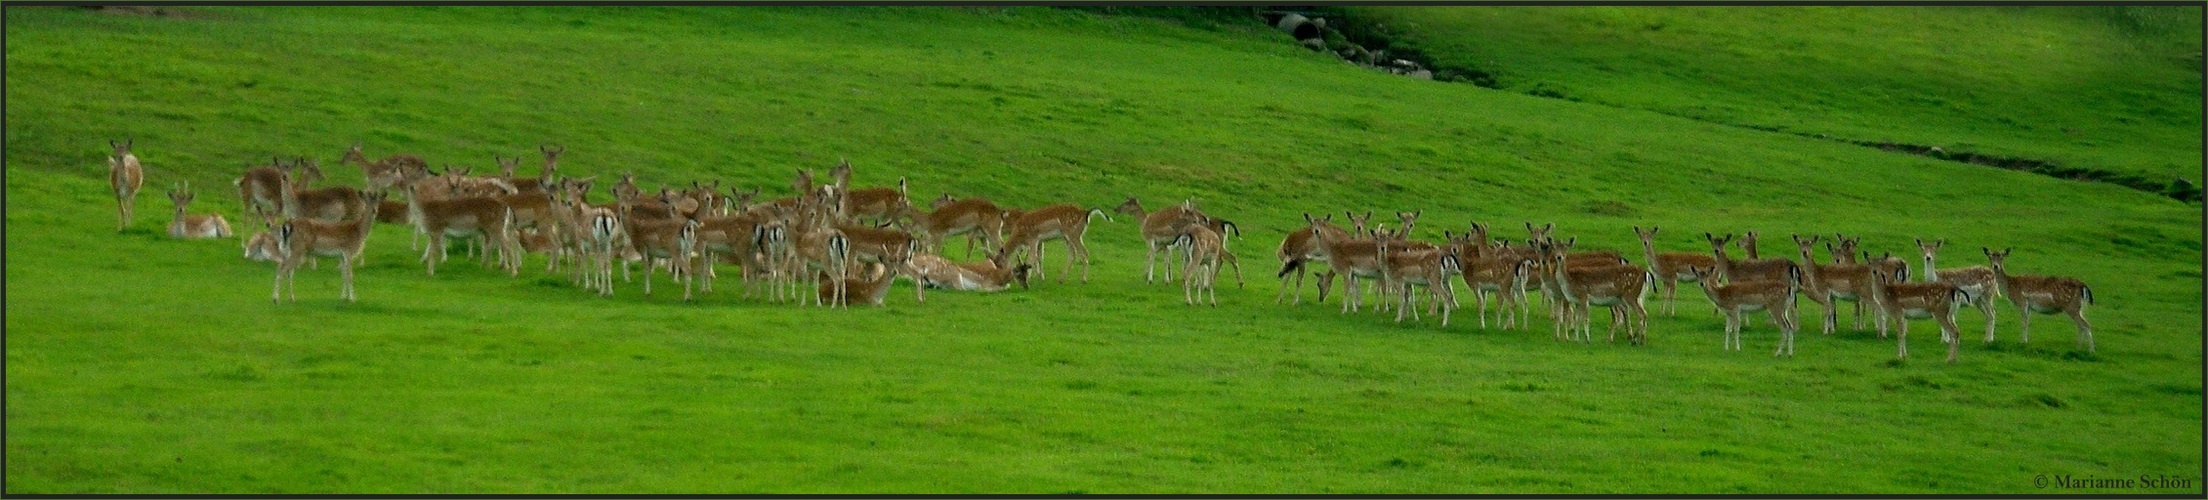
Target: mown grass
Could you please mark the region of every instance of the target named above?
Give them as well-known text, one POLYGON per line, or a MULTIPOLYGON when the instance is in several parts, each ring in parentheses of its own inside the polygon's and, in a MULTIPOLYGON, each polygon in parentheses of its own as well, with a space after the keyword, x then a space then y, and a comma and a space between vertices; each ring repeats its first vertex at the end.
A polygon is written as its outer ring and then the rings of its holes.
MULTIPOLYGON (((1176 492, 1723 492, 2035 493, 2034 474, 2194 476, 2200 468, 2200 215, 2195 207, 2121 188, 1974 167, 1642 112, 1378 75, 1302 51, 1258 27, 1200 31, 1156 21, 1027 8, 311 8, 193 9, 178 17, 121 16, 70 9, 7 9, 7 493, 1176 492), (1185 308, 1177 288, 1140 282, 1140 247, 1127 220, 1093 225, 1094 280, 993 295, 930 294, 922 305, 901 285, 885 307, 826 312, 737 299, 733 280, 690 305, 630 283, 603 300, 529 267, 515 280, 458 260, 426 278, 394 227, 376 231, 357 304, 337 301, 334 270, 301 272, 299 303, 268 304, 269 268, 239 259, 236 241, 167 241, 156 187, 187 180, 214 194, 243 166, 277 154, 319 156, 341 183, 360 179, 334 160, 352 141, 479 169, 548 141, 569 147, 561 172, 601 177, 634 170, 646 185, 715 178, 783 193, 793 170, 852 159, 862 186, 909 178, 918 197, 945 191, 1024 206, 1192 198, 1250 233, 1235 243, 1251 284, 1221 290, 1221 308, 1185 308), (1701 231, 1859 233, 1874 250, 1903 250, 1911 237, 1947 237, 1952 264, 1978 263, 1972 247, 2015 245, 2018 270, 2076 275, 2095 285, 2098 355, 2074 351, 2065 322, 2042 315, 2037 342, 2017 345, 2014 309, 2002 310, 2000 343, 1966 345, 1962 364, 1940 365, 1930 322, 1917 322, 1912 362, 1890 363, 1896 345, 1865 332, 1802 336, 1796 360, 1771 360, 1773 332, 1760 320, 1745 352, 1721 352, 1716 319, 1689 288, 1679 318, 1655 318, 1648 347, 1554 343, 1540 321, 1532 332, 1478 330, 1464 313, 1450 329, 1271 303, 1272 245, 1308 211, 1423 209, 1422 237, 1481 222, 1554 221, 1584 246, 1638 249, 1627 226, 1663 225, 1666 250, 1698 250, 1701 231), (102 174, 103 139, 132 136, 150 171, 137 225, 116 235, 102 174)), ((209 193, 198 208, 237 216, 235 200, 209 193)))
POLYGON ((1860 141, 1940 146, 1949 151, 2049 161, 2063 166, 2145 176, 2158 183, 2178 176, 2198 183, 2201 165, 2201 10, 2199 6, 1998 7, 1619 7, 1592 8, 1484 7, 1351 8, 1353 29, 1390 33, 1396 45, 1416 49, 1442 66, 1477 69, 1492 74, 1499 88, 1656 112, 1719 123, 1860 141))

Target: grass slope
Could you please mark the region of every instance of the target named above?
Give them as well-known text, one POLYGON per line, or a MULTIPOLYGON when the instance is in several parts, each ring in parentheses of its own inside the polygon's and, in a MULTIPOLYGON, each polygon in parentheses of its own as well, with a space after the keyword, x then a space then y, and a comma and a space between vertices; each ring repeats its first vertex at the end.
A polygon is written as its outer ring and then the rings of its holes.
MULTIPOLYGON (((1948 163, 1674 117, 1374 74, 1297 49, 1263 30, 1196 31, 1155 21, 1026 8, 312 8, 193 9, 178 17, 122 16, 68 9, 7 9, 7 493, 468 492, 1727 492, 2034 493, 2034 474, 2193 476, 2201 467, 2200 214, 2194 207, 2126 189, 1948 163), (1250 233, 1235 245, 1252 283, 1221 291, 1221 308, 1182 307, 1176 287, 1143 284, 1132 223, 1096 222, 1094 280, 994 295, 931 294, 919 305, 901 285, 887 307, 825 312, 739 300, 733 283, 691 305, 628 284, 601 300, 531 267, 514 280, 459 260, 426 278, 392 226, 374 233, 357 303, 337 302, 334 270, 302 272, 300 303, 267 304, 268 267, 239 260, 236 242, 162 239, 158 187, 186 180, 214 194, 243 166, 276 154, 320 156, 340 183, 359 180, 333 160, 352 141, 479 169, 548 141, 567 145, 562 173, 606 176, 634 170, 646 184, 712 178, 784 192, 793 168, 823 169, 849 156, 862 186, 910 178, 918 197, 946 191, 1021 205, 1197 198, 1250 233), (2015 245, 2018 270, 2076 275, 2095 285, 2099 355, 2073 351, 2065 322, 2041 316, 2038 342, 2017 345, 2015 311, 2004 308, 1996 345, 1967 344, 1961 365, 1940 365, 1930 322, 1916 322, 1916 361, 1889 364, 1896 345, 1865 332, 1802 336, 1797 360, 1771 360, 1768 321, 1749 331, 1746 352, 1719 350, 1719 321, 1689 288, 1679 318, 1655 318, 1651 346, 1561 344, 1534 332, 1478 330, 1464 313, 1450 329, 1271 303, 1272 245, 1308 211, 1424 209, 1423 234, 1483 222, 1554 221, 1584 246, 1636 249, 1629 225, 1663 225, 1666 250, 1698 250, 1701 231, 1860 233, 1872 249, 1901 251, 1911 237, 1947 237, 1953 265, 1977 263, 1974 247, 2015 245), (138 224, 118 236, 100 169, 105 139, 132 136, 150 171, 138 224)), ((235 202, 210 193, 198 208, 237 215, 235 202)))
POLYGON ((2114 7, 1385 7, 1350 7, 1358 22, 1379 24, 1402 45, 1418 49, 1442 65, 1480 69, 1495 74, 1501 89, 1549 93, 1586 101, 1729 124, 1863 141, 1941 146, 1950 151, 2047 160, 2064 166, 2145 175, 2159 183, 2178 176, 2199 183, 2201 167, 2201 10, 2200 6, 2114 7))

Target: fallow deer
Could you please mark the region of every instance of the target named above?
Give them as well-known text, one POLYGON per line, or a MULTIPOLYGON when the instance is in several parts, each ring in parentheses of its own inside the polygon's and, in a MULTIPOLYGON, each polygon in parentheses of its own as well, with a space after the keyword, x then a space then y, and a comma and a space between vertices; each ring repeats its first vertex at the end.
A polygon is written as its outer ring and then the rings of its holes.
MULTIPOLYGON (((2029 343, 2029 323, 2032 313, 2051 314, 2067 314, 2076 326, 2078 342, 2086 347, 2089 353, 2095 352, 2091 326, 2084 314, 2086 306, 2094 301, 2091 289, 2079 279, 2063 276, 2012 275, 2006 271, 2005 260, 2014 248, 1996 252, 1982 248, 1988 258, 1998 289, 2019 309, 2021 342, 2029 343)), ((1994 338, 1990 335, 1985 340, 1990 343, 1994 338)))
MULTIPOLYGON (((1012 253, 1020 248, 1029 250, 1027 258, 1040 275, 1042 269, 1043 243, 1056 239, 1063 239, 1068 247, 1066 273, 1071 274, 1074 262, 1079 261, 1082 265, 1082 283, 1088 282, 1089 254, 1083 240, 1088 225, 1094 217, 1103 216, 1108 222, 1111 218, 1101 209, 1083 209, 1071 204, 1057 204, 1025 212, 1014 219, 1006 218, 1007 234, 998 251, 1002 253, 1012 253)), ((1064 276, 1060 276, 1059 281, 1064 282, 1064 276)))
POLYGON ((1653 240, 1660 231, 1660 226, 1653 226, 1644 232, 1638 225, 1633 227, 1644 248, 1644 256, 1652 273, 1658 277, 1658 282, 1662 288, 1663 312, 1669 317, 1675 315, 1675 300, 1678 283, 1699 281, 1698 277, 1690 271, 1692 267, 1716 268, 1717 264, 1713 255, 1694 252, 1656 252, 1653 246, 1653 240))
POLYGON ((1924 278, 1928 281, 1952 283, 1970 295, 1970 305, 1979 310, 1985 317, 1985 335, 1989 342, 1995 335, 1996 312, 1993 306, 1993 300, 1999 289, 1995 283, 1992 270, 1985 266, 1973 266, 1956 269, 1936 269, 1935 264, 1936 252, 1945 243, 1943 238, 1930 243, 1923 242, 1920 238, 1915 241, 1921 252, 1924 269, 1924 278))
POLYGON ((1942 339, 1949 347, 1947 362, 1954 363, 1957 359, 1960 345, 1958 328, 1954 320, 1955 312, 1971 299, 1968 292, 1949 282, 1897 283, 1892 276, 1874 268, 1873 302, 1879 306, 1878 325, 1883 339, 1889 318, 1898 324, 1897 340, 1898 344, 1897 359, 1906 360, 1908 324, 1910 319, 1934 319, 1941 329, 1942 339))
MULTIPOLYGON (((1276 294, 1276 305, 1290 288, 1287 276, 1292 272, 1296 275, 1294 287, 1295 295, 1294 304, 1299 304, 1303 280, 1310 262, 1325 262, 1325 255, 1317 235, 1324 234, 1327 239, 1339 241, 1350 239, 1350 233, 1331 224, 1332 215, 1314 219, 1307 211, 1304 215, 1306 225, 1288 233, 1276 251, 1276 257, 1282 262, 1283 268, 1277 275, 1281 280, 1281 289, 1276 294)), ((1350 221, 1361 233, 1365 220, 1372 215, 1368 211, 1363 219, 1351 214, 1344 220, 1350 221)), ((1321 281, 1331 281, 1332 272, 1320 275, 1321 281)), ((1327 287, 1321 285, 1321 303, 1327 287)))
POLYGON ((1864 303, 1870 296, 1869 288, 1872 284, 1871 266, 1859 264, 1817 264, 1814 259, 1814 245, 1820 237, 1814 235, 1807 239, 1793 235, 1803 260, 1800 265, 1804 294, 1825 309, 1822 332, 1830 336, 1837 328, 1837 305, 1839 301, 1848 301, 1855 304, 1855 328, 1860 331, 1864 326, 1864 303))
POLYGON ((426 273, 433 276, 437 262, 445 258, 445 237, 450 236, 480 236, 484 238, 487 253, 492 247, 496 249, 500 266, 507 269, 510 275, 518 276, 518 255, 513 255, 519 245, 512 230, 513 213, 507 206, 495 199, 478 197, 446 199, 427 199, 419 194, 420 188, 430 182, 418 182, 404 186, 409 198, 409 218, 416 226, 417 230, 427 235, 430 241, 421 259, 427 264, 426 273))
POLYGON ((1156 264, 1161 253, 1166 254, 1166 280, 1171 280, 1171 247, 1184 236, 1184 227, 1200 222, 1201 212, 1195 209, 1192 200, 1185 200, 1181 203, 1167 206, 1155 212, 1148 212, 1135 197, 1131 196, 1114 210, 1140 221, 1138 230, 1146 248, 1145 268, 1146 282, 1156 282, 1156 264))
POLYGON ((295 272, 299 264, 310 255, 338 257, 343 281, 340 297, 348 301, 358 301, 354 286, 354 267, 358 265, 374 222, 374 214, 385 195, 381 190, 357 194, 359 204, 366 207, 360 217, 345 221, 330 223, 308 218, 294 218, 287 220, 277 228, 276 238, 280 259, 271 301, 281 301, 283 288, 289 281, 293 291, 291 297, 296 300, 295 272))
POLYGON ((409 174, 409 170, 426 171, 429 165, 420 157, 410 154, 395 154, 374 162, 369 162, 362 151, 362 144, 356 141, 341 158, 340 165, 357 165, 362 171, 369 189, 389 189, 406 180, 409 174))
POLYGON ((1742 348, 1741 332, 1744 326, 1744 313, 1767 311, 1774 325, 1780 329, 1781 339, 1773 356, 1792 356, 1795 335, 1799 329, 1796 294, 1801 288, 1800 271, 1791 271, 1786 281, 1739 281, 1720 284, 1714 278, 1716 269, 1705 267, 1689 267, 1689 272, 1694 275, 1706 295, 1716 307, 1725 313, 1724 348, 1728 350, 1738 350, 1742 348))
POLYGON ((133 138, 121 143, 109 140, 113 153, 107 158, 110 168, 111 193, 118 204, 118 232, 127 228, 134 218, 135 198, 143 183, 144 173, 141 162, 131 151, 133 138))
POLYGON ((172 221, 167 228, 168 235, 173 238, 186 239, 227 238, 234 236, 230 226, 220 214, 205 214, 195 215, 187 213, 187 208, 196 195, 190 191, 188 182, 180 188, 168 191, 167 194, 174 206, 172 221))
POLYGON ((1644 300, 1652 289, 1653 279, 1645 269, 1629 264, 1620 264, 1601 267, 1568 268, 1563 252, 1554 252, 1547 263, 1557 289, 1557 296, 1564 305, 1565 329, 1579 328, 1584 341, 1591 341, 1590 308, 1596 305, 1608 306, 1614 311, 1609 340, 1614 342, 1619 323, 1624 323, 1628 333, 1628 339, 1635 344, 1646 344, 1647 322, 1644 300), (1616 311, 1622 308, 1622 316, 1616 311), (1570 317, 1576 311, 1577 318, 1570 317))
MULTIPOLYGON (((1198 221, 1181 227, 1169 245, 1186 247, 1189 252, 1183 267, 1184 304, 1196 305, 1207 290, 1210 294, 1211 305, 1217 307, 1216 282, 1222 260, 1221 255, 1225 253, 1221 235, 1198 221)), ((1198 214, 1190 213, 1183 216, 1202 217, 1198 214)))

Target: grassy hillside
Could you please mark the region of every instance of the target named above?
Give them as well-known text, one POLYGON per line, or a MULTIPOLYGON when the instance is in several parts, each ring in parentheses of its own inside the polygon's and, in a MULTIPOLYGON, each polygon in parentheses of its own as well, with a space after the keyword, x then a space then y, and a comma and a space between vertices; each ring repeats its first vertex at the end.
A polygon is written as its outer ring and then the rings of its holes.
POLYGON ((1493 74, 1500 88, 1545 94, 1720 123, 1861 141, 1939 146, 1949 151, 2050 161, 2063 166, 2141 175, 2157 183, 2177 176, 2199 183, 2201 167, 2201 10, 2199 6, 2131 7, 1604 7, 1598 8, 1484 7, 1352 8, 1353 24, 1393 34, 1397 45, 1416 49, 1447 67, 1474 68, 1493 74))
POLYGON ((2139 492, 2201 492, 2201 217, 2196 207, 2126 189, 1974 167, 1677 117, 1374 74, 1296 48, 1261 28, 1198 31, 1163 22, 1028 8, 310 8, 190 9, 171 16, 119 15, 71 9, 7 9, 7 493, 1340 492, 2036 493, 2034 475, 2193 477, 2192 486, 2139 492), (732 281, 693 304, 630 282, 606 300, 528 266, 518 280, 458 260, 425 277, 396 226, 376 230, 356 303, 338 302, 335 270, 301 271, 299 303, 268 304, 269 267, 240 259, 236 241, 167 241, 159 187, 187 180, 205 192, 195 210, 239 214, 221 188, 244 166, 277 154, 318 156, 341 184, 360 181, 335 158, 356 139, 374 156, 402 151, 479 170, 548 142, 567 146, 560 172, 579 176, 634 171, 646 185, 712 178, 785 194, 792 171, 852 159, 861 186, 911 179, 916 197, 951 191, 1021 206, 1192 198, 1249 233, 1234 245, 1251 283, 1222 290, 1220 308, 1183 307, 1177 286, 1143 284, 1134 224, 1099 221, 1092 227, 1093 279, 990 296, 893 290, 888 307, 829 312, 741 300, 732 281), (1774 248, 1787 232, 1860 234, 1874 251, 1902 251, 1912 237, 1948 238, 1950 265, 1982 264, 1977 246, 2015 246, 2018 271, 2075 275, 2094 285, 2098 355, 2073 350, 2066 321, 2041 315, 2032 344, 2018 345, 2015 310, 2001 311, 1999 343, 1978 345, 1977 312, 1966 312, 1963 363, 1944 366, 1931 322, 1916 322, 1912 362, 1891 364, 1896 344, 1865 332, 1802 336, 1795 359, 1770 359, 1775 332, 1761 320, 1741 353, 1720 350, 1718 319, 1690 287, 1678 318, 1653 319, 1650 346, 1555 343, 1540 320, 1531 332, 1479 330, 1466 311, 1449 328, 1273 303, 1274 244, 1308 212, 1423 210, 1421 238, 1478 222, 1553 221, 1585 246, 1638 250, 1629 226, 1662 225, 1665 250, 1702 250, 1696 234, 1760 229, 1774 248), (136 226, 116 235, 101 166, 107 138, 133 137, 150 171, 136 226))

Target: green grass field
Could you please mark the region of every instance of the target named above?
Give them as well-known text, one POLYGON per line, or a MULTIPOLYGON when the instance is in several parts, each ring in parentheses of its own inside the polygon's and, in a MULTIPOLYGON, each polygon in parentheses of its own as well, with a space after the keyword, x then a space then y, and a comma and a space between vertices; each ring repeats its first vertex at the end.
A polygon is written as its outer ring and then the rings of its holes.
MULTIPOLYGON (((1193 29, 1168 21, 1032 8, 206 8, 161 17, 18 6, 7 10, 6 493, 2041 493, 2035 475, 2183 477, 2190 485, 2119 493, 2202 493, 2200 207, 2108 184, 2065 181, 1619 107, 1387 76, 1302 50, 1264 26, 1193 29), (742 300, 733 280, 692 304, 633 282, 603 300, 530 263, 517 280, 458 258, 426 277, 397 226, 374 233, 356 304, 338 301, 335 269, 301 271, 298 303, 269 304, 270 266, 241 259, 237 241, 169 241, 163 187, 188 180, 203 193, 195 209, 242 219, 228 180, 273 155, 315 155, 341 184, 361 177, 335 160, 356 139, 375 157, 402 151, 479 171, 548 142, 567 146, 560 173, 602 179, 633 170, 645 186, 712 178, 786 195, 793 170, 853 161, 859 186, 911 181, 916 198, 951 192, 1027 207, 1060 201, 1106 207, 1134 194, 1154 205, 1187 197, 1241 225, 1247 288, 1222 288, 1220 308, 1182 306, 1179 285, 1144 284, 1135 224, 1124 219, 1092 225, 1093 280, 1059 283, 1065 250, 1050 249, 1052 281, 1001 295, 930 293, 923 305, 901 284, 883 308, 816 310, 742 300), (2034 343, 2018 344, 2015 308, 2001 305, 1998 343, 1977 343, 1982 316, 1966 310, 1962 363, 1945 366, 1933 324, 1916 321, 1911 362, 1893 364, 1895 342, 1864 331, 1801 335, 1794 360, 1769 357, 1777 332, 1760 319, 1739 353, 1720 350, 1721 321, 1689 287, 1677 318, 1653 318, 1650 345, 1557 343, 1542 319, 1529 331, 1481 330, 1466 310, 1447 328, 1337 312, 1337 304, 1274 305, 1273 248, 1304 212, 1424 210, 1423 239, 1481 220, 1516 238, 1521 221, 1554 222, 1583 246, 1640 251, 1629 227, 1661 225, 1663 250, 1707 250, 1697 234, 1761 230, 1773 255, 1792 232, 1861 234, 1872 251, 1904 251, 1913 237, 1948 239, 1943 265, 1984 264, 1976 248, 2014 246, 2018 272, 2074 275, 2094 285, 2097 355, 2074 350, 2067 320, 2039 315, 2034 343), (118 235, 103 172, 107 140, 127 137, 150 170, 134 227, 118 235)), ((2103 146, 2111 156, 2198 170, 2198 120, 2190 150, 2159 137, 2103 146)))
POLYGON ((1811 7, 1755 8, 1604 7, 1565 9, 1534 7, 1351 8, 1352 20, 1396 35, 1396 44, 1423 51, 1441 65, 1481 69, 1495 75, 1498 87, 1734 125, 1860 141, 1940 146, 1949 151, 2044 160, 2070 167, 2144 176, 2158 183, 2180 176, 2198 184, 2201 168, 2201 7, 1811 7))

